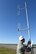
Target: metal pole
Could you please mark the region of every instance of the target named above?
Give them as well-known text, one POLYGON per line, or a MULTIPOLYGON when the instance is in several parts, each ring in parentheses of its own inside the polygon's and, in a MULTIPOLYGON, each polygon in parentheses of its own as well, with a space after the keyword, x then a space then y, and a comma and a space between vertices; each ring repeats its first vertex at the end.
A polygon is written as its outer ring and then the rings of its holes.
POLYGON ((25 1, 25 5, 26 17, 27 22, 28 34, 29 40, 30 38, 30 34, 29 23, 28 16, 27 9, 27 5, 25 1))

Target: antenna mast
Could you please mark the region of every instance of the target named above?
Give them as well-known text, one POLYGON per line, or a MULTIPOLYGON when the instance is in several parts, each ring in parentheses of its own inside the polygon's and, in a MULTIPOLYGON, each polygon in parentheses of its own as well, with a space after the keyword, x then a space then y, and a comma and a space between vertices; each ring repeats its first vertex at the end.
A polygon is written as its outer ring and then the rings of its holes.
POLYGON ((27 29, 29 39, 30 41, 30 33, 29 22, 27 10, 27 5, 25 1, 25 7, 26 15, 27 25, 28 31, 27 29))
MULTIPOLYGON (((24 31, 26 30, 28 34, 28 39, 31 40, 30 34, 30 30, 29 21, 28 17, 27 6, 26 1, 25 4, 25 8, 17 8, 20 10, 18 11, 23 10, 25 9, 26 15, 27 27, 24 29, 22 29, 18 28, 18 31, 21 31, 19 32, 24 31)), ((20 12, 19 11, 19 13, 20 13, 20 12)))

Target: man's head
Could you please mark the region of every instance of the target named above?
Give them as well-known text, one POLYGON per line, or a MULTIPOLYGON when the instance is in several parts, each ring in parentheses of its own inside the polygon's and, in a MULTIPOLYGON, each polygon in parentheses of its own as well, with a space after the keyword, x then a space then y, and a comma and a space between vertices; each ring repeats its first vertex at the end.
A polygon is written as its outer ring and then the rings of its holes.
POLYGON ((28 41, 28 44, 31 44, 31 41, 28 41))
POLYGON ((22 43, 25 42, 25 38, 21 35, 19 38, 19 39, 22 43))

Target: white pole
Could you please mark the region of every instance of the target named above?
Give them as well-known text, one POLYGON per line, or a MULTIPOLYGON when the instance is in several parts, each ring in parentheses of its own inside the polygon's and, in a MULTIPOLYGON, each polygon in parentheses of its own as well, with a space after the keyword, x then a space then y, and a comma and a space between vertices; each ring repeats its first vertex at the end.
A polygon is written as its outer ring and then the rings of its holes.
POLYGON ((29 39, 30 39, 30 35, 29 24, 28 16, 27 9, 27 5, 25 1, 25 5, 26 17, 27 22, 28 34, 29 39))

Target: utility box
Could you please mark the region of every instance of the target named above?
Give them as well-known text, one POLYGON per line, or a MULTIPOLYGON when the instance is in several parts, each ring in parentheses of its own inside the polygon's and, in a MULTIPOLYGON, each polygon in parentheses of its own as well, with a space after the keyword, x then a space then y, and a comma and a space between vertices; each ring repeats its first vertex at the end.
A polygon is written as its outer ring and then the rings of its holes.
POLYGON ((36 54, 36 45, 32 45, 32 54, 36 54))

